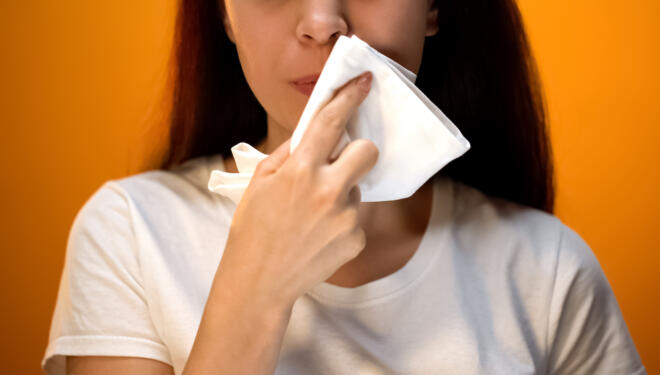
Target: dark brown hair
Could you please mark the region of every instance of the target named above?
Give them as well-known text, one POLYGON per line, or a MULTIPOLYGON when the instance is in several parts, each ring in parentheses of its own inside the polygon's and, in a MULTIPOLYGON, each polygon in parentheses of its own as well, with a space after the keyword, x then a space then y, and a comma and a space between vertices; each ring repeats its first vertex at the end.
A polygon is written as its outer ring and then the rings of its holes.
MULTIPOLYGON (((433 6, 438 7, 438 34, 426 38, 421 65, 416 84, 459 128, 473 148, 438 172, 492 195, 552 213, 554 209, 554 182, 552 158, 541 86, 518 8, 514 0, 436 0, 433 6)), ((242 141, 257 145, 267 134, 266 113, 253 94, 244 77, 234 44, 227 37, 223 26, 220 0, 181 0, 177 18, 175 53, 175 76, 168 149, 160 163, 160 169, 170 169, 192 158, 216 154, 231 155, 230 147, 242 141)))

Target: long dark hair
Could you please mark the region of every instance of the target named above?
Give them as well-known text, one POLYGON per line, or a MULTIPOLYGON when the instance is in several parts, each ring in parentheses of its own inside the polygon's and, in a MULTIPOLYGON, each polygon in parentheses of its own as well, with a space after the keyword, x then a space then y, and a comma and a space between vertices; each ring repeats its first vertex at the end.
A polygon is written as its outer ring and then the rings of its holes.
MULTIPOLYGON (((514 0, 434 0, 434 6, 438 8, 438 34, 426 38, 421 65, 416 84, 459 128, 472 145, 472 149, 439 172, 488 194, 552 213, 554 209, 554 181, 551 148, 546 124, 545 107, 538 75, 518 8, 514 0)), ((240 65, 235 46, 228 38, 224 30, 220 0, 181 0, 176 23, 175 76, 168 149, 160 162, 160 169, 169 170, 191 158, 216 154, 231 155, 230 148, 241 140, 255 145, 265 138, 267 131, 266 114, 247 84, 240 65)))

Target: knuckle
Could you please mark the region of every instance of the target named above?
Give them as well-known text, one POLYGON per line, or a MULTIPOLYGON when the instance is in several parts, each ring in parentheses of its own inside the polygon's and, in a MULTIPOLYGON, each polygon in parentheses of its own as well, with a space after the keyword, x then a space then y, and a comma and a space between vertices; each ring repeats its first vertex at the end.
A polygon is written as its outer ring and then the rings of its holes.
POLYGON ((333 184, 326 183, 320 185, 316 192, 316 200, 321 207, 333 207, 335 206, 340 194, 340 189, 333 184))
POLYGON ((352 85, 353 89, 349 90, 348 91, 347 89, 345 94, 349 102, 352 103, 358 102, 361 98, 362 96, 361 89, 356 85, 352 85))
POLYGON ((307 189, 313 178, 313 173, 314 167, 312 162, 306 157, 291 157, 288 162, 278 169, 277 173, 281 175, 290 187, 295 190, 303 189, 303 191, 307 189))
POLYGON ((301 176, 309 175, 313 169, 312 162, 308 158, 302 157, 292 158, 292 163, 289 164, 287 170, 290 174, 298 178, 301 176))
POLYGON ((350 243, 349 247, 351 251, 351 257, 353 258, 357 256, 366 246, 367 241, 365 232, 362 228, 358 227, 351 234, 350 239, 350 243))
POLYGON ((358 228, 356 232, 356 243, 360 251, 364 249, 366 247, 367 241, 366 233, 362 228, 358 228))
POLYGON ((374 144, 370 153, 370 160, 371 164, 369 164, 373 167, 377 162, 379 157, 379 151, 378 149, 374 144))
POLYGON ((376 144, 372 141, 368 139, 366 141, 367 147, 375 158, 376 158, 376 160, 379 155, 379 150, 376 144))
POLYGON ((353 207, 346 209, 343 214, 342 221, 346 227, 348 231, 351 231, 358 227, 359 223, 359 215, 358 208, 354 207, 353 207))
POLYGON ((361 201, 361 191, 359 185, 354 185, 351 189, 349 193, 349 203, 354 205, 358 205, 361 201))
POLYGON ((258 163, 255 168, 255 175, 262 175, 272 170, 272 168, 271 161, 267 158, 265 158, 258 163))
POLYGON ((342 122, 342 115, 339 110, 336 106, 328 106, 323 109, 320 113, 321 121, 328 126, 340 126, 342 122))
POLYGON ((368 157, 370 162, 374 163, 377 161, 379 154, 379 150, 375 143, 369 139, 360 139, 361 143, 361 146, 365 153, 368 157))

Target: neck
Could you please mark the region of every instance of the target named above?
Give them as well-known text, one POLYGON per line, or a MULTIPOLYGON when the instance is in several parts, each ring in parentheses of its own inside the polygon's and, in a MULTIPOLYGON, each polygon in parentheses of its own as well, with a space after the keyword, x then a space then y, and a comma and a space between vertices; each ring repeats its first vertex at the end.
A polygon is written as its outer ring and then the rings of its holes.
POLYGON ((271 154, 275 149, 289 138, 290 138, 293 132, 285 127, 279 124, 269 115, 267 117, 267 137, 254 147, 264 154, 271 154))

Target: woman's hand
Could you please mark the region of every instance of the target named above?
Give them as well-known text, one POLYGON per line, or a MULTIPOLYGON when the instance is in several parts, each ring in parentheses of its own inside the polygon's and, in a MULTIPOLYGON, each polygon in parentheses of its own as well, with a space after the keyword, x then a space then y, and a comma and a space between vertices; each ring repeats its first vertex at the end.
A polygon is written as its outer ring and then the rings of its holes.
POLYGON ((338 268, 358 255, 366 245, 366 236, 358 221, 358 209, 361 197, 357 183, 377 162, 378 150, 374 143, 366 139, 359 139, 349 143, 335 161, 330 162, 329 157, 345 128, 347 121, 369 92, 372 76, 368 71, 338 89, 335 94, 316 114, 295 151, 289 156, 290 139, 283 143, 268 157, 259 163, 234 215, 224 253, 218 271, 231 278, 233 285, 240 285, 241 291, 264 307, 278 306, 291 307, 297 298, 317 284, 329 278, 338 268), (360 77, 366 78, 363 82, 359 82, 360 77))

